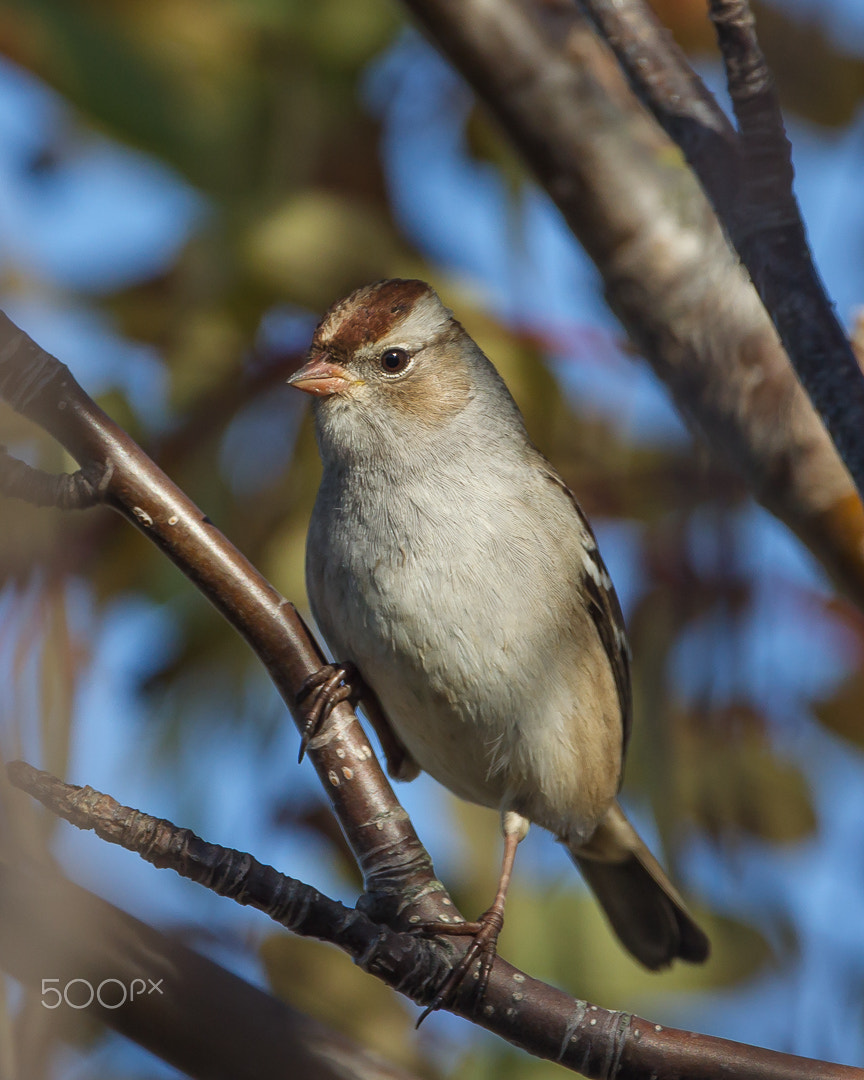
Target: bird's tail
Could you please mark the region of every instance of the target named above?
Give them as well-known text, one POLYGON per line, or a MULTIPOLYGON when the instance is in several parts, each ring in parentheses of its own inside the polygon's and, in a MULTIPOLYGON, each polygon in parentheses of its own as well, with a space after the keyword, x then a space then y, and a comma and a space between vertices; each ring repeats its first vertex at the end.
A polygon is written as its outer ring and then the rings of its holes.
POLYGON ((624 946, 634 957, 651 970, 659 970, 669 965, 676 957, 694 963, 706 961, 710 948, 708 938, 693 919, 680 895, 617 804, 613 804, 589 842, 581 846, 568 846, 571 856, 599 901, 612 927, 624 946))

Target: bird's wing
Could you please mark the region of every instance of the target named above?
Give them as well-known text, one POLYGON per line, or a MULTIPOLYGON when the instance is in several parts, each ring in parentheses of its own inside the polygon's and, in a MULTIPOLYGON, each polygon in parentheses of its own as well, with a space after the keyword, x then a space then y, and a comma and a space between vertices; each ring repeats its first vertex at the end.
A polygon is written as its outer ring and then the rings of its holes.
POLYGON ((617 689, 621 711, 623 742, 623 750, 626 754, 632 723, 632 693, 630 673, 630 656, 622 610, 610 577, 600 554, 593 531, 572 491, 549 463, 544 460, 542 470, 545 476, 565 492, 585 533, 584 562, 582 580, 582 589, 588 604, 588 608, 609 662, 617 689))

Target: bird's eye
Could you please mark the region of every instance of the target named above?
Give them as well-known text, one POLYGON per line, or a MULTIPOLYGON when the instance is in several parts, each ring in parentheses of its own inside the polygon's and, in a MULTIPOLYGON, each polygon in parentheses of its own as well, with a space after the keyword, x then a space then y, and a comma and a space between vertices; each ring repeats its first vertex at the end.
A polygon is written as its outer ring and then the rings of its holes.
POLYGON ((393 375, 401 373, 408 365, 410 358, 409 354, 404 348, 391 348, 382 353, 379 360, 381 369, 384 373, 393 375))

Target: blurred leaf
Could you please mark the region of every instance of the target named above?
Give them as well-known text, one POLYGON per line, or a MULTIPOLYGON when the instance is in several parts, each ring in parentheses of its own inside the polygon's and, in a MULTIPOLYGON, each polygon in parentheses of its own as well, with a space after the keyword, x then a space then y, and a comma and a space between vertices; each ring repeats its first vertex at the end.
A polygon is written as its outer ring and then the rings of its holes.
POLYGON ((716 37, 707 13, 707 7, 703 0, 649 0, 650 5, 657 14, 659 19, 673 34, 677 43, 686 51, 703 52, 716 47, 716 37))
POLYGON ((528 891, 520 880, 508 901, 508 919, 512 928, 506 957, 519 967, 549 979, 573 995, 604 1006, 637 1011, 649 1011, 657 993, 671 994, 720 989, 752 977, 766 966, 772 954, 767 944, 756 930, 742 923, 709 914, 695 907, 694 914, 712 941, 712 955, 705 965, 677 963, 659 975, 646 970, 624 951, 607 924, 599 906, 590 893, 565 886, 528 891))
POLYGON ((485 109, 475 105, 469 113, 465 127, 465 136, 469 153, 475 160, 493 166, 504 181, 512 197, 516 196, 530 183, 531 178, 524 163, 510 144, 502 135, 499 128, 493 123, 485 109))
POLYGON ((313 168, 329 132, 337 138, 349 112, 358 110, 353 87, 359 70, 382 46, 396 25, 392 9, 384 4, 353 5, 347 0, 329 0, 319 5, 233 2, 229 0, 138 0, 132 3, 90 2, 83 0, 9 0, 0 18, 0 48, 47 80, 101 126, 170 163, 200 189, 223 198, 248 198, 254 190, 313 168))
POLYGON ((815 813, 807 780, 797 763, 772 748, 769 722, 747 699, 729 703, 723 686, 739 684, 737 652, 732 645, 751 616, 753 582, 741 572, 734 534, 728 536, 722 512, 715 508, 719 530, 712 557, 706 557, 712 545, 695 544, 688 516, 676 514, 652 527, 641 548, 649 582, 630 619, 636 714, 626 773, 626 791, 646 791, 664 838, 673 853, 683 834, 682 822, 689 821, 718 839, 748 834, 777 843, 795 842, 813 833, 815 813), (702 627, 705 646, 689 665, 686 696, 701 703, 685 710, 677 706, 671 656, 693 627, 702 627))
POLYGON ((820 723, 828 729, 858 747, 864 749, 864 670, 858 668, 844 679, 840 686, 828 697, 814 704, 813 710, 820 723))
POLYGON ((289 198, 250 229, 245 246, 245 255, 251 272, 270 287, 293 297, 313 309, 327 307, 334 299, 360 285, 393 274, 400 261, 400 249, 386 219, 375 208, 317 189, 302 192, 289 198))
POLYGON ((205 392, 209 391, 228 373, 237 371, 239 358, 245 345, 245 340, 231 312, 215 306, 209 307, 200 306, 196 310, 188 312, 181 329, 174 341, 170 366, 172 403, 180 410, 185 410, 205 392))
POLYGON ((673 744, 676 763, 674 774, 680 789, 681 803, 697 823, 716 839, 743 832, 774 843, 794 843, 811 836, 816 827, 816 818, 808 781, 797 764, 783 757, 771 746, 766 722, 751 705, 739 702, 707 712, 694 710, 678 714, 673 744))
POLYGON ((369 3, 358 5, 352 0, 320 0, 312 6, 298 0, 285 5, 291 15, 292 29, 323 61, 341 69, 356 69, 386 45, 396 24, 393 10, 389 5, 369 3))
POLYGON ((554 1062, 540 1060, 503 1043, 491 1041, 480 1048, 469 1050, 449 1076, 449 1080, 557 1080, 562 1076, 562 1067, 554 1062))
POLYGON ((175 88, 166 82, 163 75, 120 30, 118 25, 96 15, 91 5, 73 0, 7 0, 3 39, 14 41, 16 58, 33 69, 90 115, 131 141, 172 161, 184 162, 188 169, 200 154, 200 137, 191 113, 178 101, 175 88))

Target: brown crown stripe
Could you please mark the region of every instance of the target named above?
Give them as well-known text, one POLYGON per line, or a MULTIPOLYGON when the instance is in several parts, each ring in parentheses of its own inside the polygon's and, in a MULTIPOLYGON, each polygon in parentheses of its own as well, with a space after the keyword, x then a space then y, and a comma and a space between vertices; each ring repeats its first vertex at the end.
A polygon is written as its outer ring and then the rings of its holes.
POLYGON ((420 280, 391 279, 360 288, 330 308, 315 331, 311 349, 322 349, 339 354, 350 354, 363 345, 379 340, 403 319, 420 297, 431 292, 430 286, 420 280))

